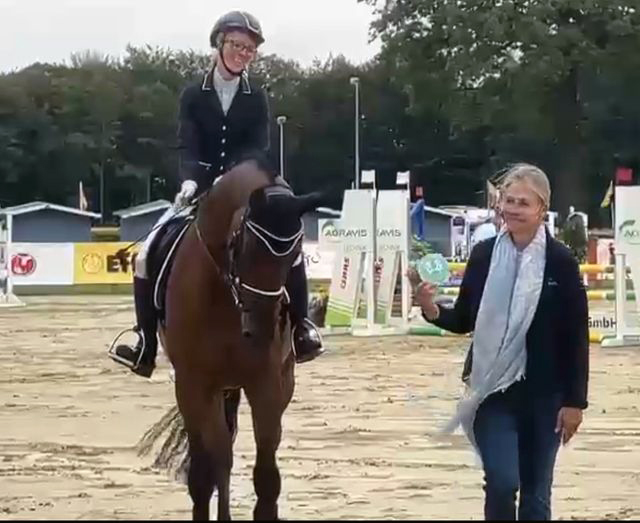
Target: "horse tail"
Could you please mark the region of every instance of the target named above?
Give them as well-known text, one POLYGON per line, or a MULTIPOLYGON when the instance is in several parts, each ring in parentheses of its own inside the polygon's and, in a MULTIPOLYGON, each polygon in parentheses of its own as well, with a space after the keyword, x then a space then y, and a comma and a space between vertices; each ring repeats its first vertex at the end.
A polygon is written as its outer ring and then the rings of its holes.
POLYGON ((186 483, 189 466, 188 439, 183 420, 178 408, 175 404, 163 417, 148 429, 136 445, 135 449, 140 457, 149 455, 156 447, 158 442, 165 438, 151 466, 153 468, 166 472, 176 480, 186 483))

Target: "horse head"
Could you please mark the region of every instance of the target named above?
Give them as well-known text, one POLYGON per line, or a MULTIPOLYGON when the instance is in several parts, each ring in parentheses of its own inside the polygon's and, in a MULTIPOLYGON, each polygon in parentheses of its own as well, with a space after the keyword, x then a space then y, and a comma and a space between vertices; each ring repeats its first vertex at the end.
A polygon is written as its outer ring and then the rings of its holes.
POLYGON ((290 269, 295 262, 302 263, 302 244, 304 232, 302 216, 318 207, 322 198, 319 193, 296 196, 286 184, 282 183, 256 189, 252 192, 240 224, 231 240, 229 249, 232 291, 241 315, 242 336, 258 341, 272 338, 277 314, 283 301, 287 299, 285 286, 290 269))

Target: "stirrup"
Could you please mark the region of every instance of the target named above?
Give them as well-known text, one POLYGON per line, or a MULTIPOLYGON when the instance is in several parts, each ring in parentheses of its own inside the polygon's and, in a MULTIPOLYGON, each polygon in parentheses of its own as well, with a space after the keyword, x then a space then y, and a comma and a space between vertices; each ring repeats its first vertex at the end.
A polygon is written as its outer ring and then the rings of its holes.
POLYGON ((128 328, 120 332, 112 342, 108 351, 108 354, 111 359, 131 369, 137 368, 140 364, 146 345, 146 341, 144 331, 135 327, 133 328, 128 328), (118 345, 118 341, 126 334, 132 332, 139 336, 139 341, 142 341, 142 345, 143 349, 141 350, 137 360, 133 363, 129 360, 123 358, 116 353, 115 350, 118 345))

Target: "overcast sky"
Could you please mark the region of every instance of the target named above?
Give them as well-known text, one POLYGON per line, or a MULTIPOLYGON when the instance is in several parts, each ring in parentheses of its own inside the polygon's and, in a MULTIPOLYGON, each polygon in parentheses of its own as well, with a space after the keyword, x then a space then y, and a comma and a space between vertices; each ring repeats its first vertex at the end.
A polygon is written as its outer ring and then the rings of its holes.
POLYGON ((315 58, 325 59, 331 54, 342 54, 357 64, 372 57, 379 49, 378 43, 369 44, 368 29, 373 16, 371 8, 354 0, 76 0, 0 0, 0 71, 5 72, 26 66, 36 61, 61 63, 68 60, 71 53, 90 49, 114 56, 120 56, 128 43, 135 45, 149 44, 180 49, 208 50, 208 35, 217 17, 228 10, 242 8, 255 14, 261 21, 266 38, 262 53, 275 53, 307 65, 315 58))

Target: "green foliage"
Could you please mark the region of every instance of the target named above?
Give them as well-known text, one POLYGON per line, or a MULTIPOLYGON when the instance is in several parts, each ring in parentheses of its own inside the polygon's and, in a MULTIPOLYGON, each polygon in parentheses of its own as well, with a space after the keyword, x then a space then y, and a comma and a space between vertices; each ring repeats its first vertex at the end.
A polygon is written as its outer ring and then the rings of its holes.
POLYGON ((455 131, 484 128, 483 139, 486 148, 497 163, 526 160, 541 164, 552 176, 555 206, 564 213, 570 204, 595 211, 595 203, 611 174, 613 153, 628 150, 630 137, 637 133, 628 122, 637 122, 638 101, 631 98, 627 87, 637 85, 640 60, 640 15, 637 0, 465 0, 417 0, 411 1, 359 0, 378 7, 371 35, 382 39, 384 58, 398 65, 398 82, 411 92, 411 109, 414 114, 444 113, 455 131))
POLYGON ((421 240, 414 236, 412 236, 411 240, 411 244, 409 256, 409 261, 414 262, 420 259, 424 256, 431 253, 435 252, 432 247, 430 243, 425 241, 421 240))
MULTIPOLYGON (((394 188, 396 171, 411 170, 412 184, 422 186, 428 205, 484 204, 485 180, 515 160, 537 163, 550 175, 553 191, 552 209, 565 213, 570 204, 590 213, 590 223, 599 226, 597 209, 614 171, 614 155, 637 157, 640 103, 636 88, 640 83, 640 17, 634 0, 515 1, 454 0, 366 1, 379 6, 372 33, 384 42, 381 55, 357 67, 340 55, 306 68, 275 55, 262 55, 252 67, 252 74, 268 88, 273 118, 271 140, 274 153, 280 146, 275 116, 285 115, 286 176, 297 193, 321 189, 331 193, 331 205, 340 208, 343 191, 351 186, 354 176, 354 88, 349 82, 351 75, 360 77, 361 115, 361 169, 376 169, 378 189, 394 188)), ((176 118, 179 92, 211 66, 210 54, 131 45, 122 61, 87 51, 74 54, 70 66, 36 64, 15 73, 0 75, 0 206, 40 199, 76 206, 78 182, 83 181, 92 210, 99 210, 100 177, 105 179, 107 220, 113 210, 159 198, 172 199, 177 186, 176 118)))

